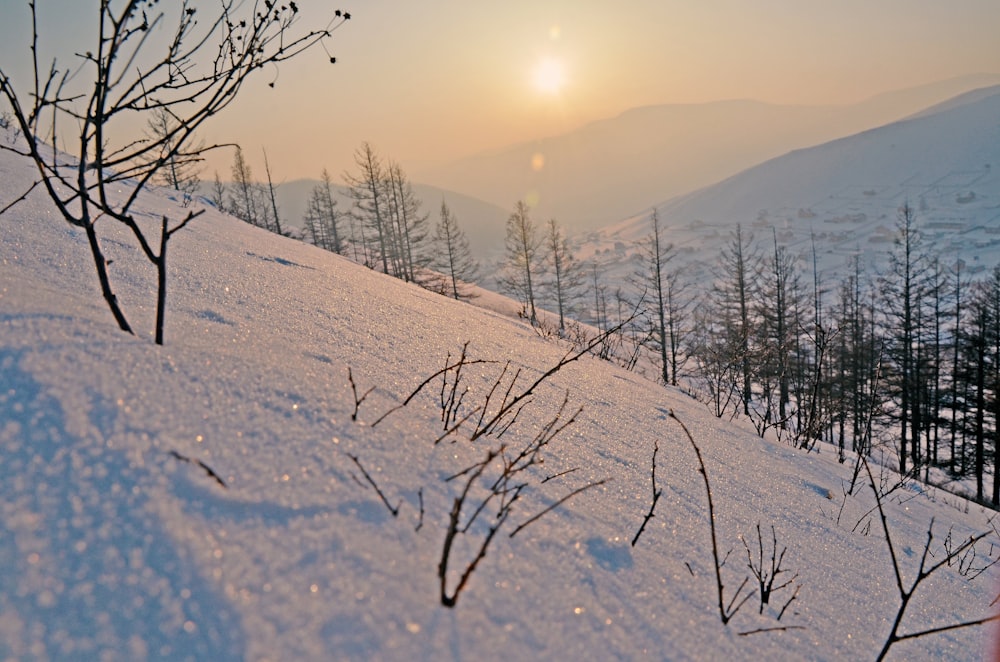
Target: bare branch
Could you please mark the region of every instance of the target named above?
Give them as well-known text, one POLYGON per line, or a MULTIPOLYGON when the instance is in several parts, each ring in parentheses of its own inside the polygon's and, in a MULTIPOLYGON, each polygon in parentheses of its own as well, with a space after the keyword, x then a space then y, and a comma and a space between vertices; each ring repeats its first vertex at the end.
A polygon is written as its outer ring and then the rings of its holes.
POLYGON ((374 489, 385 506, 394 517, 398 517, 399 509, 402 502, 393 508, 385 495, 371 476, 365 469, 360 462, 358 456, 347 453, 344 453, 351 459, 361 472, 364 477, 367 481, 374 489))

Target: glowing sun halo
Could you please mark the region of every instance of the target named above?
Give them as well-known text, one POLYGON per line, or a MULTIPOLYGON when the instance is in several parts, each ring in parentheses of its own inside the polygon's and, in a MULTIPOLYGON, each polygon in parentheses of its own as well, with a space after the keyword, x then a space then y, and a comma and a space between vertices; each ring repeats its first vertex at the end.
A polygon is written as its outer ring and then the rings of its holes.
POLYGON ((560 61, 551 57, 545 57, 536 64, 533 71, 532 80, 535 87, 539 92, 550 95, 554 95, 559 93, 565 85, 566 79, 564 67, 560 61))

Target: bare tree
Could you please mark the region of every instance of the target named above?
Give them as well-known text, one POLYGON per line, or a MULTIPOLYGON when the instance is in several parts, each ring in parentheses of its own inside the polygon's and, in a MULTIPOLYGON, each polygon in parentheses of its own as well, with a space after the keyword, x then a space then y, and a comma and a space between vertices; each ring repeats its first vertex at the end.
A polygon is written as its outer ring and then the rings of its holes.
POLYGON ((386 178, 385 167, 372 145, 365 141, 354 153, 355 164, 358 169, 357 173, 344 172, 343 178, 350 188, 349 194, 354 202, 351 214, 358 222, 361 229, 361 241, 364 257, 364 264, 370 268, 374 268, 376 261, 381 263, 383 273, 388 275, 391 243, 385 184, 386 178), (365 232, 366 228, 374 232, 377 245, 369 248, 365 232))
POLYGON ((754 326, 757 322, 752 309, 761 256, 753 249, 752 239, 743 234, 741 225, 737 225, 732 234, 729 245, 723 249, 720 264, 721 276, 713 294, 722 317, 721 321, 725 329, 731 359, 738 368, 735 374, 738 380, 738 393, 741 397, 743 412, 748 415, 751 404, 754 372, 753 339, 754 326))
POLYGON ((253 178, 251 167, 246 160, 242 148, 237 145, 235 150, 233 163, 231 170, 233 189, 230 194, 228 209, 231 214, 247 223, 260 227, 266 227, 263 217, 259 189, 253 178))
POLYGON ((478 275, 478 265, 472 256, 467 237, 459 226, 457 218, 450 210, 444 200, 442 200, 439 222, 436 227, 435 238, 437 261, 435 265, 443 274, 446 280, 450 296, 456 299, 470 296, 461 284, 474 281, 478 275))
POLYGON ((215 171, 209 201, 220 211, 225 212, 227 209, 225 199, 226 201, 226 188, 217 171, 215 171))
POLYGON ((642 255, 644 259, 642 270, 635 275, 636 281, 643 292, 647 293, 650 304, 651 340, 660 363, 660 378, 664 384, 678 385, 678 370, 683 362, 681 354, 686 334, 685 324, 687 315, 687 306, 682 293, 683 288, 678 270, 670 267, 670 263, 675 253, 674 246, 666 241, 657 210, 653 208, 651 216, 651 231, 644 242, 642 255))
POLYGON ((507 222, 506 229, 506 259, 505 272, 500 278, 501 287, 510 293, 519 297, 524 304, 525 314, 533 324, 537 321, 535 283, 537 278, 538 264, 541 241, 529 213, 529 209, 525 201, 518 201, 507 222))
POLYGON ((400 165, 391 161, 387 167, 385 185, 388 189, 387 200, 393 273, 396 277, 409 282, 418 282, 424 278, 423 274, 432 261, 427 251, 429 237, 428 222, 428 215, 421 212, 421 202, 416 196, 409 181, 400 165))
POLYGON ((896 364, 895 391, 899 401, 898 415, 900 428, 899 461, 901 473, 907 473, 907 461, 909 456, 915 471, 919 468, 920 456, 921 410, 917 387, 918 375, 918 345, 922 342, 919 311, 925 291, 926 256, 922 249, 921 236, 916 225, 916 212, 908 203, 899 209, 896 231, 895 249, 890 256, 890 273, 887 278, 883 290, 886 295, 886 308, 890 312, 891 326, 888 330, 893 358, 896 364))
MULTIPOLYGON (((151 139, 162 143, 160 153, 149 157, 154 161, 162 156, 164 160, 164 165, 156 179, 157 183, 162 184, 182 194, 182 202, 185 206, 190 203, 201 184, 199 162, 195 160, 189 160, 179 157, 174 150, 174 144, 175 140, 172 136, 175 123, 169 112, 162 108, 158 108, 152 112, 152 116, 148 122, 148 129, 151 134, 151 139)), ((204 145, 204 142, 196 144, 196 149, 204 145)))
POLYGON ((580 265, 575 260, 565 233, 554 217, 548 221, 544 238, 546 275, 547 279, 543 284, 558 312, 560 334, 565 332, 566 318, 573 313, 574 305, 579 297, 585 275, 580 265))
POLYGON ((278 234, 283 234, 280 222, 280 217, 275 195, 275 187, 272 178, 268 160, 266 150, 263 150, 265 168, 265 172, 267 180, 267 193, 271 211, 271 219, 273 222, 273 230, 278 234))
POLYGON ((305 229, 314 245, 339 254, 344 254, 344 242, 341 236, 340 223, 340 215, 337 209, 337 201, 333 198, 332 181, 328 171, 324 167, 320 183, 314 186, 311 192, 304 221, 305 229))
POLYGON ((162 343, 166 296, 167 245, 171 238, 204 210, 189 210, 173 221, 166 215, 151 225, 132 212, 140 192, 160 175, 169 162, 196 163, 212 146, 194 144, 193 137, 207 119, 220 113, 235 99, 252 72, 292 59, 328 37, 351 16, 338 10, 325 28, 299 30, 300 14, 298 5, 223 0, 212 9, 195 0, 161 4, 154 0, 100 1, 97 31, 91 48, 78 55, 78 65, 60 68, 56 58, 47 70, 41 63, 37 4, 31 1, 31 70, 34 78, 25 94, 0 67, 0 92, 7 101, 25 143, 1 146, 31 159, 48 194, 65 221, 84 230, 104 298, 121 330, 134 332, 114 293, 96 222, 106 217, 130 230, 144 255, 158 272, 156 343, 162 343), (139 139, 126 127, 132 116, 161 111, 171 116, 171 128, 163 135, 139 139), (75 131, 71 159, 56 150, 67 144, 63 129, 75 131), (137 185, 119 193, 119 184, 132 179, 137 185))

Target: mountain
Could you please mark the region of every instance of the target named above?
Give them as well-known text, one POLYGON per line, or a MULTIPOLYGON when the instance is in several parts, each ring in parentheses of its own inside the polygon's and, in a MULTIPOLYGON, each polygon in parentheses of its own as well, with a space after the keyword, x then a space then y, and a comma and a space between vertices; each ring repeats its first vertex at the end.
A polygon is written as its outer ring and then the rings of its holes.
MULTIPOLYGON (((156 275, 129 232, 105 218, 98 224, 119 302, 140 333, 121 333, 102 301, 84 233, 62 222, 39 187, 0 221, 0 656, 4 659, 200 660, 871 659, 882 649, 901 603, 900 589, 920 580, 901 619, 901 635, 989 616, 998 578, 995 566, 973 576, 998 557, 994 512, 910 481, 880 492, 900 479, 876 464, 870 486, 847 495, 855 457, 841 465, 829 446, 811 454, 756 437, 752 430, 712 416, 701 402, 589 355, 563 364, 571 347, 500 311, 517 307, 485 291, 479 300, 485 309, 438 296, 290 238, 276 236, 209 209, 170 241, 165 346, 151 342, 156 275), (494 416, 501 400, 517 406, 498 436, 471 438, 479 408, 494 416), (778 576, 766 605, 751 574, 778 576), (960 559, 947 553, 981 531, 990 534, 960 559), (467 579, 453 608, 442 606, 441 592, 451 597, 467 579), (940 566, 925 582, 917 578, 926 562, 940 566), (524 466, 511 481, 502 479, 511 462, 524 466)), ((991 656, 992 627, 950 630, 895 642, 890 653, 904 659, 978 660, 991 656)), ((27 190, 36 174, 9 151, 0 151, 0 200, 9 202, 27 190)), ((133 210, 138 223, 150 228, 186 213, 159 191, 142 191, 133 210)), ((115 201, 132 193, 125 184, 109 193, 115 201)))
MULTIPOLYGON (((973 272, 993 266, 1000 258, 1000 86, 968 93, 912 118, 807 149, 798 150, 746 170, 719 183, 656 206, 671 241, 684 249, 680 258, 709 269, 737 222, 769 243, 774 227, 781 242, 800 255, 808 252, 815 236, 824 270, 845 266, 848 255, 861 254, 863 264, 872 265, 882 259, 891 246, 898 207, 907 202, 916 210, 917 222, 926 240, 949 262, 961 256, 973 272)), ((583 238, 582 257, 613 256, 619 265, 635 241, 648 234, 648 214, 641 214, 583 238)))
POLYGON ((641 211, 666 198, 704 187, 756 164, 798 148, 807 147, 895 121, 974 88, 1000 83, 1000 74, 966 77, 880 95, 861 103, 845 106, 791 106, 748 101, 724 101, 701 104, 667 105, 631 109, 614 118, 594 122, 567 134, 532 141, 488 153, 478 154, 448 165, 416 171, 416 179, 469 194, 508 210, 520 198, 533 203, 537 219, 557 218, 564 226, 577 231, 592 230, 641 211))

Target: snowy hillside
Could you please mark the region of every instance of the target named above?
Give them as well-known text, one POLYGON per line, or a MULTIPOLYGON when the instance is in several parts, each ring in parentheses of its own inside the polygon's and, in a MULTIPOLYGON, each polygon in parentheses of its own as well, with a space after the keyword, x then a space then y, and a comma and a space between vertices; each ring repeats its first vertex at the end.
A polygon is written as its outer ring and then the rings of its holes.
MULTIPOLYGON (((470 438, 475 416, 438 444, 442 431, 442 382, 437 378, 405 406, 373 425, 469 344, 459 419, 486 401, 490 387, 520 369, 512 397, 560 361, 570 348, 496 312, 442 298, 315 248, 208 211, 172 240, 165 347, 152 343, 154 275, 129 237, 103 219, 100 227, 119 299, 142 337, 120 333, 102 302, 83 234, 61 222, 39 190, 0 220, 0 659, 398 660, 667 659, 875 659, 901 602, 871 488, 844 495, 853 468, 828 451, 806 454, 711 417, 705 405, 585 355, 543 381, 503 437, 470 438), (512 454, 567 422, 579 407, 577 420, 551 438, 538 463, 517 476, 525 484, 505 521, 496 520, 493 499, 467 533, 457 532, 445 577, 452 591, 493 524, 503 524, 452 610, 440 605, 438 573, 454 503, 473 467, 504 443, 512 454), (732 550, 721 570, 727 603, 749 573, 746 543, 755 556, 761 526, 764 563, 770 563, 772 525, 782 556, 780 582, 791 581, 762 606, 751 578, 752 595, 726 626, 719 615, 706 492, 694 450, 672 414, 692 431, 711 485, 720 555, 732 550), (630 544, 651 507, 653 458, 661 499, 636 546, 630 544), (539 518, 530 519, 572 492, 600 481, 539 518)), ((915 579, 932 520, 931 562, 939 562, 973 532, 991 532, 974 550, 920 584, 902 621, 901 634, 988 616, 999 584, 993 569, 972 577, 999 555, 992 511, 908 483, 885 496, 886 515, 906 588, 915 579)), ((891 659, 981 660, 993 646, 990 625, 899 641, 890 652, 891 659)), ((30 167, 0 151, 0 203, 6 204, 30 186, 30 167)), ((179 212, 165 194, 142 193, 143 222, 179 212)), ((467 517, 490 485, 475 480, 461 517, 467 517)), ((500 470, 496 457, 483 467, 483 480, 500 470)))
MULTIPOLYGON (((485 261, 492 260, 502 255, 506 221, 509 211, 475 198, 459 193, 424 184, 413 183, 413 191, 422 203, 421 212, 427 215, 432 229, 439 219, 440 206, 443 199, 458 219, 470 242, 470 247, 478 260, 485 261)), ((321 181, 312 179, 301 179, 276 185, 275 195, 283 222, 301 230, 304 226, 304 220, 311 191, 321 181)), ((352 201, 347 193, 348 189, 339 183, 333 187, 340 213, 347 214, 352 208, 352 201)), ((203 186, 204 192, 208 194, 208 186, 203 186)))
MULTIPOLYGON (((1000 253, 1000 87, 964 96, 920 116, 812 148, 796 151, 752 168, 715 185, 657 206, 672 242, 684 248, 684 256, 696 264, 711 263, 737 223, 769 240, 772 226, 777 229, 779 241, 797 253, 804 253, 815 234, 824 269, 842 269, 848 256, 860 252, 864 264, 871 264, 890 247, 899 206, 908 201, 916 211, 918 225, 929 243, 951 262, 957 256, 968 260, 971 272, 993 267, 1000 253)), ((631 243, 649 232, 648 212, 586 237, 583 256, 624 254, 631 243)))

